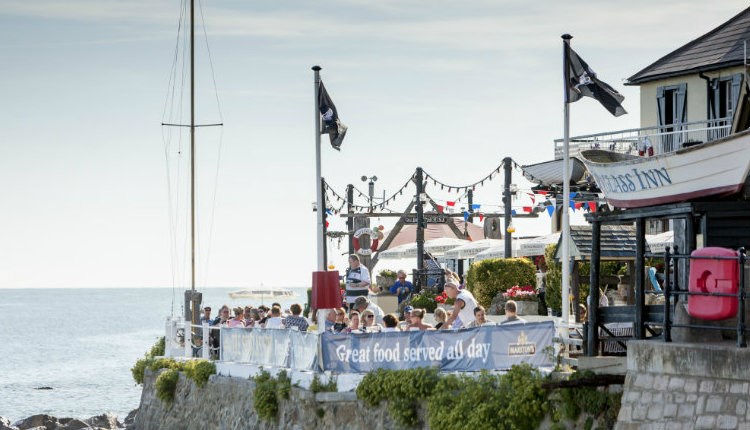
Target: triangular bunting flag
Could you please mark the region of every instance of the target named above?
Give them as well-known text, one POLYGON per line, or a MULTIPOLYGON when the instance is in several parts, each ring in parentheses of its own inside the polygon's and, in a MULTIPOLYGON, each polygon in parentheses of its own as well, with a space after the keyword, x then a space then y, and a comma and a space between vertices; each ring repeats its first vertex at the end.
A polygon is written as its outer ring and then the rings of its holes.
POLYGON ((463 213, 464 221, 468 221, 469 216, 469 212, 465 211, 463 213))
POLYGON ((523 211, 527 213, 531 213, 532 211, 532 207, 530 206, 524 206, 523 209, 523 211))
POLYGON ((583 206, 583 202, 575 202, 575 209, 581 209, 583 206))
POLYGON ((589 207, 591 212, 596 212, 597 206, 596 202, 592 201, 588 202, 588 204, 589 207))
POLYGON ((443 213, 444 211, 444 206, 440 205, 437 205, 438 214, 439 213, 443 213))
POLYGON ((484 214, 481 214, 480 212, 479 217, 479 221, 482 222, 484 218, 484 214))
POLYGON ((472 210, 477 210, 481 208, 481 205, 479 204, 472 204, 471 207, 472 210))
POLYGON ((455 205, 455 201, 448 201, 447 200, 446 205, 450 207, 454 207, 455 205))
POLYGON ((546 206, 546 209, 549 216, 551 217, 555 209, 553 205, 548 205, 550 206, 546 206))

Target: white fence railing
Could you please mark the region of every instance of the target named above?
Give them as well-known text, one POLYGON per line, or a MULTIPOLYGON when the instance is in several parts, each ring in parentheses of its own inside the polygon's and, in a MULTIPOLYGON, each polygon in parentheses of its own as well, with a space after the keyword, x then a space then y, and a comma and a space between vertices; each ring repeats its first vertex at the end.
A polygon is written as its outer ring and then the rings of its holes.
MULTIPOLYGON (((603 149, 622 153, 637 154, 639 150, 646 149, 649 145, 653 147, 654 154, 673 152, 684 147, 712 141, 728 136, 731 129, 731 118, 723 118, 714 120, 693 122, 624 130, 571 137, 569 141, 569 155, 574 156, 583 150, 594 149, 603 149)), ((555 159, 563 159, 563 139, 555 139, 555 159)))

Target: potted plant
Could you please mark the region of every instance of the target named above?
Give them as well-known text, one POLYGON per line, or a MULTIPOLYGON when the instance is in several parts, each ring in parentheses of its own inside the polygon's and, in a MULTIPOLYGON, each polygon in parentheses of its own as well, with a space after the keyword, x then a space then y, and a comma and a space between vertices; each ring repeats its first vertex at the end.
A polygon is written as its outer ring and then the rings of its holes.
POLYGON ((397 278, 397 273, 392 270, 386 269, 380 271, 376 278, 376 284, 380 289, 382 291, 387 291, 395 282, 397 278))
POLYGON ((538 315, 538 297, 537 292, 533 286, 519 286, 517 285, 510 288, 505 292, 503 293, 503 297, 506 301, 513 300, 516 302, 517 312, 518 315, 538 315))

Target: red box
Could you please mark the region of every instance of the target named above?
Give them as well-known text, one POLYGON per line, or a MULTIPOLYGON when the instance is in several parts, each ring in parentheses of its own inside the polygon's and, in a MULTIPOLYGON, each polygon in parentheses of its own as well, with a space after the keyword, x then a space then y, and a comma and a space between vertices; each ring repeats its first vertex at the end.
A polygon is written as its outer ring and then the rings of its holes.
MULTIPOLYGON (((689 284, 689 292, 737 294, 739 286, 739 268, 737 251, 731 249, 716 247, 707 247, 691 252, 689 284), (730 257, 734 260, 695 259, 691 257, 730 257)), ((738 297, 721 297, 697 296, 689 295, 688 300, 688 312, 691 316, 705 320, 722 320, 736 317, 738 306, 738 297)))
POLYGON ((342 305, 342 300, 339 279, 339 271, 315 271, 312 276, 312 298, 311 309, 327 309, 340 308, 342 305))

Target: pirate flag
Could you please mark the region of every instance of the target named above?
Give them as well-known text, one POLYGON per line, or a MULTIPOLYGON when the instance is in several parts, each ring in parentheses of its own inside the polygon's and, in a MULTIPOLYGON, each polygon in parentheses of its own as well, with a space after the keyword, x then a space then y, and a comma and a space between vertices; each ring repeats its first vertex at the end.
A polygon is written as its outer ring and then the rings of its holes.
POLYGON ((620 116, 627 113, 621 104, 624 99, 623 96, 606 83, 598 79, 595 72, 588 65, 573 49, 568 46, 566 58, 567 76, 567 101, 570 103, 574 102, 585 96, 594 98, 600 102, 609 112, 615 116, 620 116))
POLYGON ((322 81, 320 82, 318 105, 322 122, 321 134, 328 134, 330 139, 331 144, 334 149, 339 150, 348 128, 340 122, 336 108, 325 88, 322 81))

